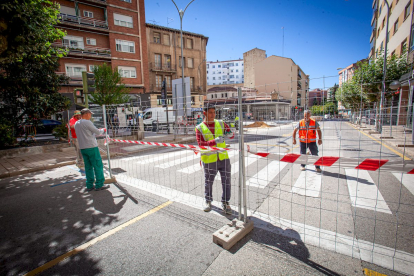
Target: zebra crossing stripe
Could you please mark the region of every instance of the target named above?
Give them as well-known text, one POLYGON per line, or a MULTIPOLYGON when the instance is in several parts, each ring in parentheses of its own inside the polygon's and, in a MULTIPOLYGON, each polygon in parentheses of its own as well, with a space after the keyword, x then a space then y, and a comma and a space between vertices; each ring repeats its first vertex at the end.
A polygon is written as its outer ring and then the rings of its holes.
POLYGON ((362 208, 385 213, 392 214, 392 213, 380 192, 369 174, 369 172, 364 170, 345 169, 348 187, 349 192, 352 204, 355 207, 362 208))
POLYGON ((414 195, 414 175, 408 175, 401 173, 392 173, 397 179, 399 181, 414 195))
POLYGON ((293 193, 310 197, 319 197, 320 192, 322 184, 322 176, 321 174, 316 172, 317 171, 312 171, 306 170, 308 171, 304 171, 300 174, 291 191, 293 193))
POLYGON ((185 151, 187 152, 180 151, 176 151, 178 152, 168 153, 166 153, 160 154, 156 156, 150 158, 140 157, 143 159, 136 162, 138 164, 146 164, 159 161, 162 161, 166 159, 173 158, 179 156, 188 155, 189 153, 193 153, 191 154, 196 155, 192 152, 185 151))
POLYGON ((264 188, 282 171, 287 164, 287 163, 276 161, 272 161, 266 166, 256 174, 250 178, 246 181, 246 185, 253 187, 264 188))

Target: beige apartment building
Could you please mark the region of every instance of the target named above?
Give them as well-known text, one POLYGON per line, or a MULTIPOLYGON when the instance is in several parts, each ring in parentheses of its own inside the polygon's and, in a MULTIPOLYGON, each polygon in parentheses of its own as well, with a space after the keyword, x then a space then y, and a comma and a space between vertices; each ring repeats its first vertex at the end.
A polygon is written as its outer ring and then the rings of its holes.
POLYGON ((387 55, 400 55, 404 49, 408 49, 410 42, 410 37, 412 26, 413 0, 374 0, 372 4, 373 14, 371 22, 372 30, 370 39, 371 47, 369 55, 369 58, 376 57, 385 49, 386 38, 386 34, 388 31, 387 55), (386 30, 388 9, 384 1, 388 1, 390 9, 389 14, 389 23, 388 30, 386 30))
POLYGON ((275 56, 266 57, 265 51, 256 48, 252 50, 244 53, 245 86, 255 88, 257 91, 257 97, 269 97, 282 100, 289 100, 291 107, 300 106, 304 107, 305 105, 306 94, 309 88, 309 76, 305 74, 301 68, 290 58, 275 56))
MULTIPOLYGON (((149 89, 146 93, 148 96, 149 106, 153 107, 157 107, 161 106, 161 93, 162 81, 166 81, 168 105, 172 109, 172 80, 181 78, 182 74, 181 53, 181 41, 180 30, 146 23, 147 53, 149 72, 149 89)), ((190 77, 192 107, 193 111, 199 111, 203 104, 203 98, 207 91, 206 68, 206 46, 208 42, 208 38, 203 35, 184 31, 183 33, 184 77, 190 77)))

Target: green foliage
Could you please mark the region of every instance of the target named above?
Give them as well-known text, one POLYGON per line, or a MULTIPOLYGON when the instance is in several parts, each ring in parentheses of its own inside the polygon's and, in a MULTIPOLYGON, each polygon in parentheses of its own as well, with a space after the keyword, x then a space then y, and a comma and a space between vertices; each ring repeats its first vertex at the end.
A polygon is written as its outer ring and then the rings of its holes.
MULTIPOLYGON (((354 73, 352 79, 342 84, 342 87, 337 91, 336 99, 342 102, 343 105, 348 108, 355 109, 366 106, 368 104, 379 103, 381 98, 381 92, 383 89, 383 73, 384 57, 383 53, 375 59, 369 61, 359 62, 356 67, 357 68, 354 73)), ((406 51, 400 56, 389 56, 387 59, 387 68, 385 82, 385 87, 386 97, 390 97, 390 93, 389 84, 395 80, 399 80, 401 76, 409 71, 409 66, 407 58, 407 51, 406 51)))
POLYGON ((32 125, 36 127, 40 118, 44 118, 70 107, 70 100, 58 93, 61 84, 66 83, 68 79, 55 73, 59 67, 58 60, 66 52, 50 46, 57 40, 62 39, 65 33, 54 27, 58 21, 59 5, 45 0, 13 0, 0 3, 0 10, 2 14, 0 22, 0 119, 9 122, 15 130, 21 129, 21 125, 32 125))
POLYGON ((67 122, 65 122, 60 125, 59 125, 53 129, 53 135, 57 138, 68 138, 68 131, 67 122))
POLYGON ((95 74, 96 92, 89 95, 89 100, 96 104, 101 106, 104 105, 120 104, 128 102, 129 98, 128 94, 130 89, 125 87, 122 83, 122 79, 119 73, 117 68, 112 69, 111 66, 105 63, 101 66, 95 66, 93 73, 95 74))
POLYGON ((13 128, 11 125, 4 122, 0 122, 0 148, 3 148, 7 146, 11 146, 15 144, 16 140, 14 137, 13 132, 13 128))
POLYGON ((10 0, 8 1, 2 1, 0 5, 0 11, 1 15, 0 24, 0 63, 5 63, 22 62, 25 58, 29 57, 38 61, 51 58, 55 56, 60 57, 65 54, 65 50, 53 47, 51 47, 51 43, 62 38, 66 34, 61 30, 54 27, 58 22, 59 4, 46 0, 10 0))

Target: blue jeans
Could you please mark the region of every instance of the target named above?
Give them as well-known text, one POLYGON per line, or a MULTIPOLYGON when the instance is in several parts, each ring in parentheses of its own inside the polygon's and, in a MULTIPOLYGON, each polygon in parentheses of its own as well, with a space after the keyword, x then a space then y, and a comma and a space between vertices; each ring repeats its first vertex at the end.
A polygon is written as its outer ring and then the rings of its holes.
POLYGON ((224 160, 217 160, 217 162, 207 164, 203 163, 205 179, 205 197, 206 201, 213 201, 212 192, 212 188, 215 177, 217 174, 217 172, 220 172, 221 179, 223 192, 221 202, 227 202, 230 200, 231 192, 231 164, 229 158, 224 160))
MULTIPOLYGON (((306 151, 308 147, 312 155, 317 156, 318 156, 318 148, 316 142, 306 143, 300 142, 300 153, 302 154, 306 154, 306 151)), ((305 164, 301 164, 302 168, 303 167, 307 166, 305 164)), ((319 166, 314 166, 318 169, 321 167, 319 166)))

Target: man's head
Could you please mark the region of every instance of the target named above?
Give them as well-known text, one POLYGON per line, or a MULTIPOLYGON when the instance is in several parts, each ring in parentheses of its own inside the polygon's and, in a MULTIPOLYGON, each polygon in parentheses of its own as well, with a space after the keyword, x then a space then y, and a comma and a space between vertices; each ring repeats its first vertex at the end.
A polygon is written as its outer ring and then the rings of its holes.
POLYGON ((311 116, 311 111, 309 110, 305 110, 304 113, 304 117, 305 121, 309 121, 311 116))
POLYGON ((206 105, 203 112, 204 116, 206 122, 210 123, 214 122, 215 116, 215 106, 213 105, 206 105))
POLYGON ((77 110, 74 112, 74 113, 73 117, 78 120, 81 118, 81 111, 77 110))
POLYGON ((85 108, 81 110, 81 114, 83 120, 84 119, 90 120, 92 116, 93 113, 87 108, 85 108))

